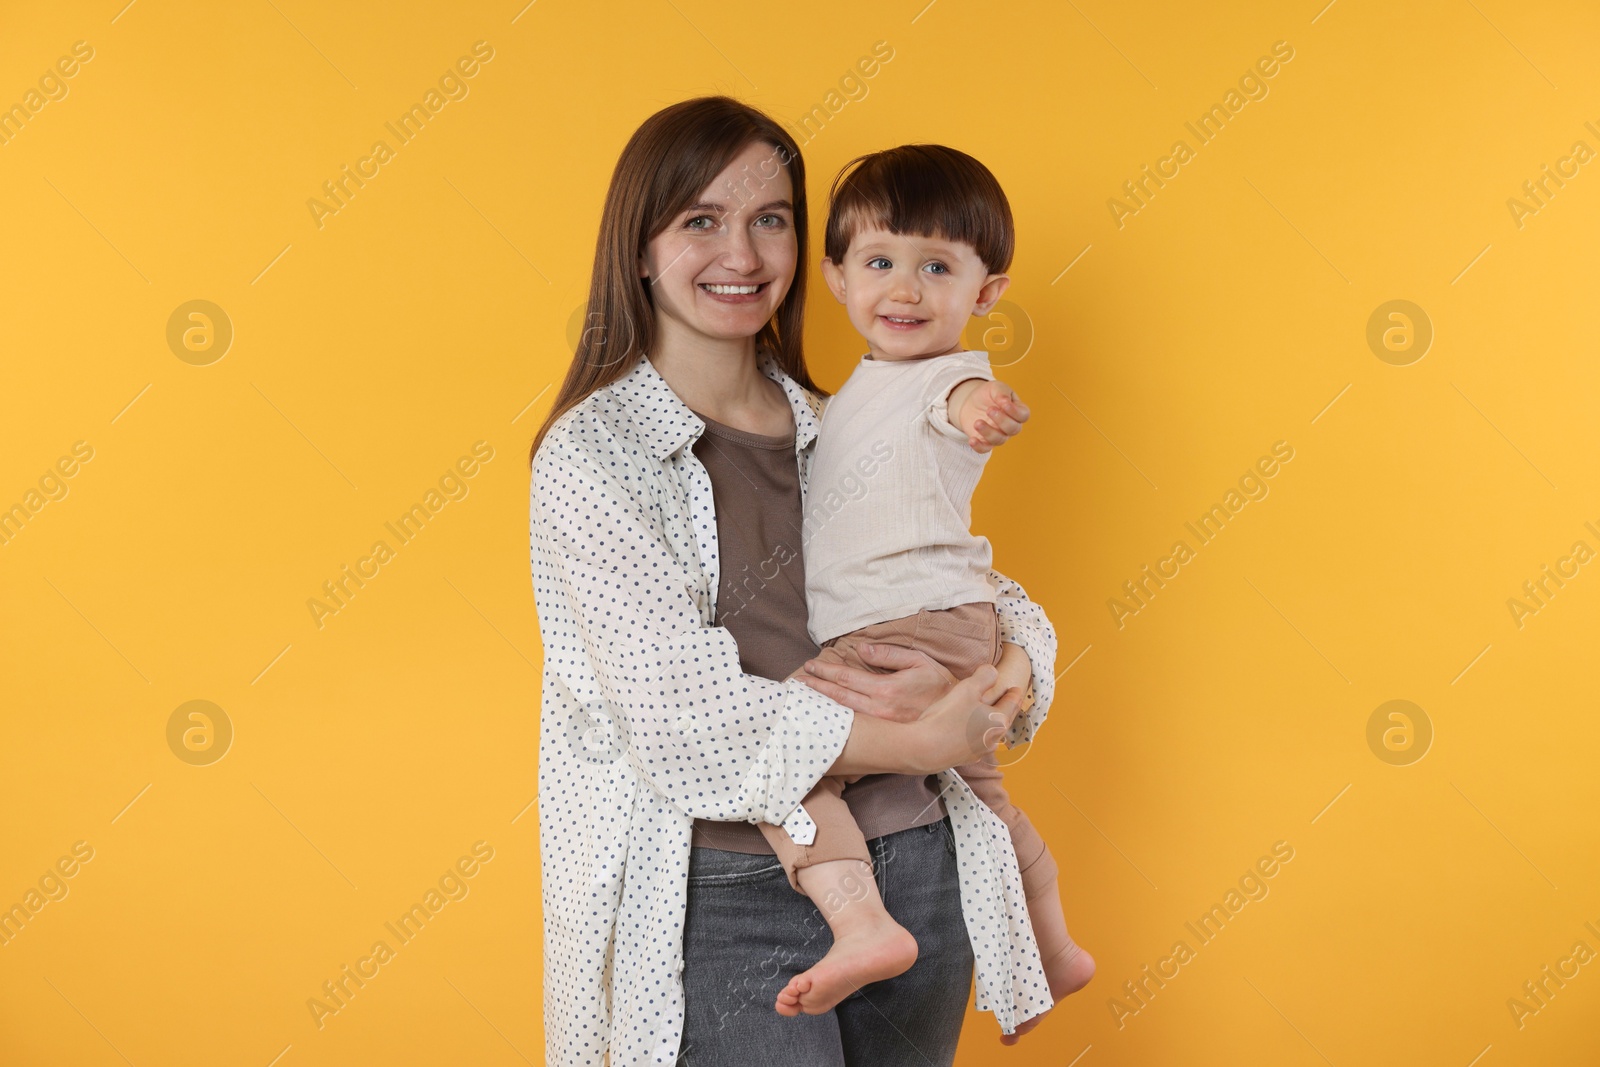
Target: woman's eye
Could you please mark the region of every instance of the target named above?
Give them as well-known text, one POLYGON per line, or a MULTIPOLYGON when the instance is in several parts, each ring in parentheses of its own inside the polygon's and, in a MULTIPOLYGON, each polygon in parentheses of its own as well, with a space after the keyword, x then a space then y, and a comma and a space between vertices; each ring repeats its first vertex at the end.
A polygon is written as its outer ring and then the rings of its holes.
POLYGON ((782 227, 787 223, 783 216, 774 214, 766 214, 757 219, 758 224, 766 223, 766 228, 771 228, 776 229, 782 227))
POLYGON ((706 215, 700 215, 691 218, 686 221, 685 226, 692 229, 706 229, 715 224, 715 220, 712 216, 706 215), (700 226, 695 224, 702 222, 709 224, 706 226, 700 226))

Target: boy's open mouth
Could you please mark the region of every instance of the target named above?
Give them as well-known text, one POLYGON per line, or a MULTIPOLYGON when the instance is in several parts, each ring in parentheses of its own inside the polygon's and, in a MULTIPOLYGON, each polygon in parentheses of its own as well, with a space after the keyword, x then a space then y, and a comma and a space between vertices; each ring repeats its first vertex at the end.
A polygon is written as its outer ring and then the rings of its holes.
POLYGON ((883 315, 879 315, 879 320, 892 329, 913 329, 925 323, 928 320, 922 319, 883 315))

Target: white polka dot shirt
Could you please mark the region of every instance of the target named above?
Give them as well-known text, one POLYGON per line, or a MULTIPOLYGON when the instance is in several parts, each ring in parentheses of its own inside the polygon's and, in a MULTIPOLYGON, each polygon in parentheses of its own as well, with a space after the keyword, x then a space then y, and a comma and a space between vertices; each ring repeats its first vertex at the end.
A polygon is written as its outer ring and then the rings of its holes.
MULTIPOLYGON (((547 1063, 564 1067, 674 1063, 683 1030, 682 948, 692 821, 696 818, 774 823, 804 836, 813 825, 799 804, 843 749, 855 714, 799 681, 775 681, 742 672, 735 640, 715 620, 719 557, 712 485, 689 446, 705 428, 649 362, 642 358, 628 375, 588 397, 551 426, 534 461, 530 496, 530 534, 534 591, 544 653, 538 781, 539 832, 542 863, 547 1063)), ((976 959, 977 1007, 994 1013, 1005 1033, 1052 1005, 1027 913, 1017 862, 1005 824, 950 770, 938 776, 955 834, 964 918, 976 959)), ((1032 661, 1031 699, 1007 736, 1012 745, 1032 738, 1052 701, 1056 637, 1044 611, 1013 581, 992 570, 1003 639, 1021 645, 1032 661)), ((804 494, 824 401, 795 383, 763 350, 760 370, 782 387, 794 411, 801 489, 804 494)))

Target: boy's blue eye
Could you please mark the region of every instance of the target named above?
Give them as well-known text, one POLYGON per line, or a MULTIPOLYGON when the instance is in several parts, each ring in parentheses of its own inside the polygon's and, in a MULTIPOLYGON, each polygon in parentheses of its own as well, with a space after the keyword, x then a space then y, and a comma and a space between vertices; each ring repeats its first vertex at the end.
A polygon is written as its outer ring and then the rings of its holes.
POLYGON ((886 257, 878 256, 868 260, 867 267, 873 269, 883 269, 893 266, 886 257), (884 265, 879 268, 879 264, 884 265))
POLYGON ((936 273, 949 273, 948 268, 943 264, 939 262, 928 263, 925 269, 933 270, 937 267, 936 273))

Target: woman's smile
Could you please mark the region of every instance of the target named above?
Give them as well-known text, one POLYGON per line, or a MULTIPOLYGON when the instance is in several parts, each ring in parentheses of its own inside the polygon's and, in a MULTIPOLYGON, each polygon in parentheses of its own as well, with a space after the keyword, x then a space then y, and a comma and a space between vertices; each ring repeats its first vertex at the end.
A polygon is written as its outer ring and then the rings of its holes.
POLYGON ((765 281, 758 283, 698 283, 698 289, 720 303, 737 304, 756 303, 763 299, 764 293, 770 283, 765 281))

